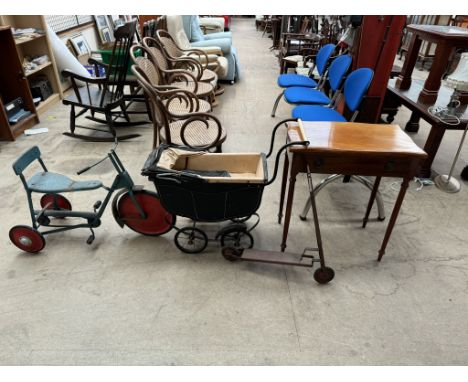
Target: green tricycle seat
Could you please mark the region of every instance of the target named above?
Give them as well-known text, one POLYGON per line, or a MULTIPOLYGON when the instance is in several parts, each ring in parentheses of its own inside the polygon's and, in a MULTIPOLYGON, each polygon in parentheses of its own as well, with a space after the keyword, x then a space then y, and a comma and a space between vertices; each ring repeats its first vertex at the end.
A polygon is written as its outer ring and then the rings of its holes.
POLYGON ((27 182, 28 187, 31 191, 43 193, 59 193, 66 192, 83 191, 96 189, 102 187, 102 182, 97 180, 85 181, 75 181, 64 175, 51 172, 38 172, 30 178, 27 182))

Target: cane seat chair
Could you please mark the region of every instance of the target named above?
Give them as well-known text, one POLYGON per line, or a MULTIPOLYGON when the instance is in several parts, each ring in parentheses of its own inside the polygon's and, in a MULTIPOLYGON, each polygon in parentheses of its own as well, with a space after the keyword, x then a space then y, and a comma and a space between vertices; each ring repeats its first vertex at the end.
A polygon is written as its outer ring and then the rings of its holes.
POLYGON ((187 90, 193 92, 197 96, 201 98, 206 98, 211 100, 214 95, 214 87, 209 83, 197 81, 197 79, 191 71, 183 69, 171 69, 170 60, 166 56, 162 48, 155 39, 147 38, 142 40, 143 47, 145 47, 157 69, 160 73, 160 77, 163 83, 161 84, 172 86, 183 90, 187 90))
POLYGON ((124 126, 133 126, 146 123, 146 121, 131 122, 128 114, 124 91, 129 63, 129 53, 136 30, 136 21, 131 21, 117 27, 114 32, 115 41, 109 62, 106 67, 106 77, 84 77, 66 69, 61 72, 64 77, 70 79, 73 91, 73 95, 66 97, 63 101, 64 105, 70 106, 70 132, 63 133, 65 135, 90 141, 112 141, 116 138, 122 140, 137 137, 141 134, 130 134, 117 136, 115 127, 124 126), (89 111, 91 115, 85 117, 97 123, 107 124, 108 130, 104 130, 88 126, 80 126, 76 124, 77 118, 89 111), (77 134, 75 131, 76 127, 102 132, 111 136, 77 134), (104 114, 104 119, 98 118, 98 114, 104 114), (80 112, 76 112, 77 108, 81 108, 80 112))
POLYGON ((167 106, 172 100, 177 98, 182 102, 192 105, 196 98, 189 97, 186 92, 180 89, 173 89, 163 90, 156 87, 152 86, 147 77, 145 72, 151 71, 150 67, 151 61, 147 62, 143 65, 145 58, 141 58, 136 64, 132 66, 132 71, 147 95, 151 106, 153 125, 154 125, 153 148, 162 143, 184 146, 201 150, 215 149, 217 152, 221 152, 221 147, 226 138, 226 133, 218 119, 211 114, 200 112, 190 112, 186 114, 174 116, 168 109, 167 106), (163 97, 166 98, 167 103, 162 102, 163 97))
POLYGON ((156 40, 162 47, 167 56, 172 60, 174 60, 176 67, 182 67, 187 69, 193 71, 198 81, 208 82, 216 86, 218 77, 215 71, 208 68, 208 57, 206 53, 200 50, 193 49, 192 51, 187 53, 177 45, 175 41, 167 31, 161 29, 156 31, 156 40))
POLYGON ((134 45, 129 52, 132 59, 141 69, 150 85, 155 88, 161 98, 161 101, 171 115, 175 118, 187 114, 187 113, 198 112, 206 113, 211 111, 211 104, 207 101, 199 98, 192 92, 186 89, 181 89, 175 86, 168 85, 164 85, 161 73, 157 68, 148 49, 140 45, 134 45), (173 93, 165 93, 162 91, 174 90, 178 89, 180 90, 177 94, 184 94, 191 101, 187 103, 187 98, 172 97, 173 93))

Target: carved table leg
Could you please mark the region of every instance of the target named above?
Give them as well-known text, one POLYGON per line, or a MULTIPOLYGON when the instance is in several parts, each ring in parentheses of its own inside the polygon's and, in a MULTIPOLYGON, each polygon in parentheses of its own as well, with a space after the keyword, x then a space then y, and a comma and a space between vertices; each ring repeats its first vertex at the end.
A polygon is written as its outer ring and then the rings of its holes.
POLYGON ((419 124, 420 116, 418 113, 414 112, 412 112, 410 119, 405 126, 405 131, 417 133, 419 129, 419 124))

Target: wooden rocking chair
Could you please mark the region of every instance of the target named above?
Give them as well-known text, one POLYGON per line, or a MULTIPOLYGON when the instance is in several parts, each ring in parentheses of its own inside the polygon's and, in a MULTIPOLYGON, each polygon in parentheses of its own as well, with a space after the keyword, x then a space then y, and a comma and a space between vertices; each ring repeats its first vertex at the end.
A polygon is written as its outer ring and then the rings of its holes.
POLYGON ((137 137, 141 134, 130 134, 117 136, 115 127, 143 125, 148 121, 131 122, 127 109, 126 98, 124 90, 130 59, 130 50, 136 30, 136 21, 131 21, 117 27, 114 32, 115 41, 109 63, 105 65, 106 77, 97 77, 87 78, 67 70, 62 71, 63 77, 70 78, 74 94, 64 99, 62 104, 71 106, 70 113, 70 132, 63 133, 64 135, 89 141, 100 142, 113 141, 117 138, 123 140, 137 137), (87 119, 100 123, 107 124, 109 130, 104 130, 88 126, 80 126, 76 124, 76 119, 89 111, 91 115, 86 116, 87 119), (111 135, 107 137, 77 134, 75 131, 76 127, 102 132, 111 135), (103 114, 105 118, 98 118, 95 114, 103 114), (83 109, 76 113, 76 108, 83 109), (80 82, 85 85, 79 88, 80 82), (119 122, 118 119, 125 119, 119 122))

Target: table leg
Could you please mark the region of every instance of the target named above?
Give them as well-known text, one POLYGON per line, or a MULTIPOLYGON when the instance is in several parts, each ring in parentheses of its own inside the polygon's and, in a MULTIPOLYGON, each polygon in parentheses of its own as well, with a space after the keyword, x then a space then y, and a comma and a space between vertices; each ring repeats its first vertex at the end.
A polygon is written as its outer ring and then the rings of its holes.
POLYGON ((368 204, 365 216, 363 220, 362 228, 365 228, 373 205, 375 200, 381 179, 380 175, 375 179, 374 184, 374 186, 373 186, 368 204))
POLYGON ((394 207, 390 219, 380 250, 379 249, 378 261, 380 261, 385 253, 385 250, 389 240, 397 218, 405 195, 408 187, 409 182, 412 178, 404 178, 394 207))
POLYGON ((419 129, 419 124, 420 116, 418 113, 414 112, 412 112, 410 119, 405 126, 405 131, 417 133, 419 129))
POLYGON ((298 161, 293 154, 292 162, 291 166, 289 184, 288 194, 286 208, 282 239, 281 248, 282 253, 285 251, 290 221, 293 201, 296 178, 298 171, 298 161))
POLYGON ((288 154, 289 153, 285 152, 285 158, 283 166, 283 170, 281 187, 280 198, 279 208, 278 215, 278 224, 281 224, 283 213, 284 200, 286 187, 288 173, 289 167, 289 159, 288 154))
POLYGON ((429 135, 424 146, 424 151, 429 155, 423 163, 420 171, 419 176, 425 178, 430 178, 431 174, 431 167, 436 155, 442 140, 445 132, 445 128, 437 125, 432 125, 429 135))

